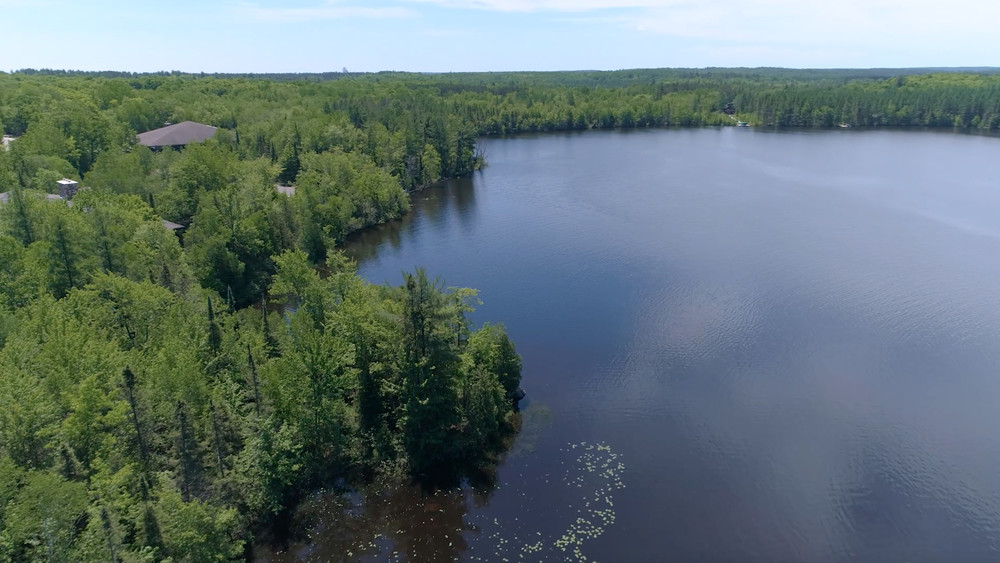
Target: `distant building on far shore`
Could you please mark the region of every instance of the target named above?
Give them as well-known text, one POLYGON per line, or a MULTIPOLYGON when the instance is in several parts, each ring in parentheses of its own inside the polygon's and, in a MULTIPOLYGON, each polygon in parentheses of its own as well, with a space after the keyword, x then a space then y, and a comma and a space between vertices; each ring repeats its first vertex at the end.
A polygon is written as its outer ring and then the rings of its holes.
POLYGON ((138 134, 138 144, 148 147, 153 150, 159 150, 165 147, 179 149, 191 143, 202 142, 214 136, 217 129, 216 127, 190 121, 186 121, 138 134))

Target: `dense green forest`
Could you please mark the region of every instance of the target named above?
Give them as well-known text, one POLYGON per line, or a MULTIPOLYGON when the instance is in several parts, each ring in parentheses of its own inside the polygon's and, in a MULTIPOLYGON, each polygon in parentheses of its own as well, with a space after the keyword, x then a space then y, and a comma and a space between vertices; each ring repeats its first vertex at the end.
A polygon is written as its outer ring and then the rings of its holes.
POLYGON ((248 543, 273 518, 311 490, 332 484, 351 485, 383 475, 429 483, 489 467, 519 424, 513 399, 520 382, 521 361, 501 325, 472 326, 467 317, 476 303, 474 290, 447 287, 420 270, 404 275, 400 287, 368 285, 336 249, 353 231, 398 218, 408 210, 408 193, 443 178, 467 175, 485 163, 475 144, 477 136, 602 128, 731 125, 736 118, 767 127, 908 126, 994 131, 1000 128, 1000 78, 994 69, 936 70, 661 69, 608 72, 445 74, 425 75, 403 73, 239 76, 24 71, 0 75, 0 128, 14 139, 0 154, 0 420, 0 560, 200 561, 241 558, 248 543), (219 127, 214 139, 179 150, 154 151, 136 144, 136 134, 186 119, 219 127), (70 204, 46 197, 63 177, 83 185, 70 204), (296 186, 292 197, 275 189, 276 183, 296 186), (176 232, 164 228, 163 219, 184 226, 176 232))
POLYGON ((33 79, 0 76, 5 131, 21 135, 0 153, 0 410, 0 561, 204 561, 242 558, 253 537, 306 494, 321 487, 357 485, 375 477, 411 478, 430 487, 488 469, 519 425, 513 398, 519 387, 521 362, 501 325, 470 326, 467 316, 477 302, 474 290, 448 287, 419 270, 404 276, 400 287, 369 286, 334 248, 351 231, 400 216, 408 207, 406 191, 446 175, 467 174, 475 163, 473 137, 433 109, 420 121, 404 110, 388 125, 360 127, 322 100, 264 82, 182 81, 138 87, 118 80, 33 79), (224 126, 215 139, 183 149, 154 152, 135 144, 135 132, 189 117, 224 126), (62 176, 77 179, 85 186, 68 202, 44 197, 62 176), (292 198, 276 191, 275 182, 293 182, 298 189, 292 198), (163 217, 186 224, 181 234, 164 228, 163 217), (282 302, 281 314, 267 305, 267 298, 282 302))

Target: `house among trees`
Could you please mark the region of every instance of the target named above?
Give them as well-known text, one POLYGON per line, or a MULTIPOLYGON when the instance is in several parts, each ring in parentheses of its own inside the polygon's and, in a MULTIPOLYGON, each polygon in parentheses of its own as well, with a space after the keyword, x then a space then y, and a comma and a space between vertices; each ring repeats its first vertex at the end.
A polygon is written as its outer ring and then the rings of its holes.
MULTIPOLYGON (((49 201, 70 201, 79 189, 79 183, 70 179, 64 178, 56 182, 59 194, 45 194, 45 198, 49 201)), ((0 193, 0 204, 5 204, 9 202, 12 196, 10 192, 0 193)))
POLYGON ((63 199, 69 201, 75 195, 79 188, 79 183, 75 181, 65 178, 63 178, 56 183, 58 184, 59 196, 63 199))
POLYGON ((138 144, 148 147, 153 150, 158 150, 166 147, 179 149, 188 144, 198 142, 202 142, 214 136, 217 129, 216 127, 190 121, 186 121, 138 134, 138 144))

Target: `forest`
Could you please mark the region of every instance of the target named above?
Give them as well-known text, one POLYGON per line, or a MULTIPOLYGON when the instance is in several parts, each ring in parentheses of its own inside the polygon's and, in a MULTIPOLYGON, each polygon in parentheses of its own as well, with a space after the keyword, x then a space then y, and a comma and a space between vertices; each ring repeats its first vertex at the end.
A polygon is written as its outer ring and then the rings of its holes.
POLYGON ((468 173, 475 162, 472 140, 437 117, 443 156, 412 127, 359 129, 341 112, 301 108, 265 83, 243 84, 258 92, 246 99, 226 99, 221 82, 183 102, 164 97, 132 98, 133 86, 86 80, 5 82, 4 120, 18 136, 0 156, 0 378, 0 561, 205 561, 244 559, 253 540, 313 489, 352 487, 376 478, 411 479, 429 488, 487 471, 508 444, 519 423, 514 398, 519 388, 521 361, 501 325, 472 326, 466 317, 478 303, 475 290, 449 287, 421 270, 403 275, 398 287, 368 285, 335 248, 350 231, 398 217, 408 209, 407 191, 443 176, 468 173), (179 150, 152 151, 135 143, 136 132, 188 117, 221 123, 205 113, 183 114, 178 108, 228 100, 216 110, 238 120, 263 108, 239 107, 259 95, 276 115, 247 127, 222 128, 216 139, 179 150), (68 202, 46 197, 63 177, 79 179, 84 187, 68 202), (275 190, 275 183, 293 181, 298 190, 292 198, 275 190), (186 226, 179 233, 164 227, 166 217, 186 226), (93 98, 106 88, 112 99, 93 98))
POLYGON ((1000 128, 1000 78, 994 69, 791 70, 787 69, 652 69, 608 72, 427 74, 218 75, 101 73, 30 70, 0 74, 0 127, 9 140, 0 152, 0 525, 0 561, 44 560, 177 561, 239 560, 273 520, 311 491, 325 487, 350 487, 379 477, 410 479, 430 487, 466 478, 495 463, 517 430, 521 360, 502 325, 473 326, 468 317, 478 302, 474 289, 450 287, 422 270, 402 274, 399 286, 368 285, 338 249, 351 233, 401 217, 409 209, 408 194, 445 178, 467 176, 489 161, 475 145, 480 136, 592 129, 732 125, 736 117, 759 127, 933 127, 990 132, 1000 128), (177 150, 152 150, 136 143, 136 134, 187 119, 219 127, 213 139, 177 150), (83 186, 69 203, 52 197, 62 177, 83 186), (274 188, 277 184, 295 186, 291 197, 274 188))

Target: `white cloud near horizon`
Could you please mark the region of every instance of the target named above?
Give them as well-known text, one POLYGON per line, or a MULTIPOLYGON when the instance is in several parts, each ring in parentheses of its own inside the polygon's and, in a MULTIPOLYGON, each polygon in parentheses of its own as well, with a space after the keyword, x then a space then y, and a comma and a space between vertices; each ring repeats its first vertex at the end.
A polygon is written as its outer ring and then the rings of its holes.
MULTIPOLYGON (((993 52, 978 61, 985 64, 997 50, 987 47, 995 31, 995 22, 1000 20, 1000 4, 975 6, 976 18, 968 18, 969 11, 950 6, 944 11, 939 3, 922 0, 903 2, 896 0, 841 0, 837 2, 805 3, 792 0, 741 0, 730 2, 691 4, 684 7, 647 9, 617 17, 619 24, 637 31, 687 40, 714 42, 719 48, 724 45, 750 47, 797 47, 807 51, 819 50, 838 51, 844 55, 853 50, 856 55, 838 58, 858 60, 866 58, 865 49, 872 55, 907 52, 928 58, 963 44, 970 52, 976 45, 982 45, 981 53, 993 52)), ((964 0, 953 0, 961 5, 964 0)))
POLYGON ((241 12, 252 19, 267 21, 296 22, 319 20, 328 20, 362 18, 367 19, 394 19, 419 17, 419 13, 412 9, 400 6, 367 6, 354 4, 337 0, 326 0, 322 5, 311 7, 297 7, 267 8, 254 4, 243 5, 241 12))
MULTIPOLYGON (((242 14, 256 20, 286 22, 344 19, 400 19, 421 17, 420 5, 459 11, 488 11, 515 14, 541 14, 577 16, 580 22, 614 25, 641 32, 687 39, 700 39, 728 42, 755 41, 762 44, 810 44, 825 39, 840 43, 885 44, 904 37, 925 45, 947 36, 957 39, 993 32, 1000 17, 1000 2, 985 3, 980 0, 952 0, 945 9, 939 0, 556 0, 384 0, 380 2, 363 2, 359 0, 316 0, 295 6, 263 6, 259 3, 243 4, 242 14)), ((5 2, 29 2, 38 0, 0 0, 0 6, 5 2)))
POLYGON ((492 11, 532 13, 537 12, 590 12, 596 10, 658 8, 689 4, 691 0, 402 0, 409 3, 433 4, 449 8, 479 9, 492 11))
POLYGON ((927 66, 944 66, 959 61, 970 66, 994 64, 1000 54, 1000 44, 994 40, 996 24, 1000 19, 1000 3, 977 0, 952 0, 946 4, 936 0, 397 0, 399 4, 432 6, 457 11, 484 11, 529 17, 548 17, 551 21, 594 27, 610 26, 645 36, 680 42, 698 60, 747 64, 837 66, 904 66, 918 60, 927 66))
POLYGON ((952 0, 945 5, 938 0, 596 0, 396 0, 401 3, 433 5, 446 8, 517 13, 591 14, 607 23, 617 23, 639 31, 691 38, 743 40, 749 37, 767 41, 784 37, 794 41, 814 39, 816 33, 823 35, 857 35, 858 31, 889 36, 927 33, 926 41, 932 42, 941 35, 993 32, 1000 17, 1000 2, 983 2, 979 0, 952 0))
POLYGON ((51 0, 0 0, 0 8, 39 8, 51 5, 51 0))
POLYGON ((803 0, 216 0, 176 0, 172 3, 130 3, 119 0, 96 0, 86 3, 63 0, 0 0, 0 15, 6 19, 5 49, 0 49, 0 68, 55 68, 141 70, 179 69, 224 72, 318 71, 345 67, 355 70, 467 71, 609 69, 648 67, 763 66, 830 68, 996 66, 1000 60, 1000 42, 995 39, 996 22, 1000 21, 1000 3, 977 0, 803 0), (169 50, 134 52, 134 44, 175 41, 177 29, 190 30, 184 42, 169 50), (87 45, 87 49, 66 49, 67 44, 87 45), (231 48, 217 48, 221 39, 231 48))

